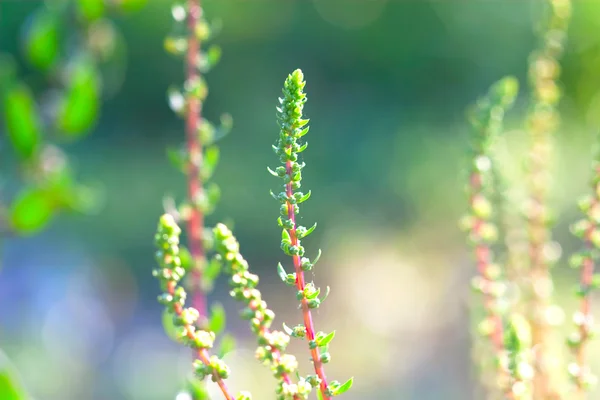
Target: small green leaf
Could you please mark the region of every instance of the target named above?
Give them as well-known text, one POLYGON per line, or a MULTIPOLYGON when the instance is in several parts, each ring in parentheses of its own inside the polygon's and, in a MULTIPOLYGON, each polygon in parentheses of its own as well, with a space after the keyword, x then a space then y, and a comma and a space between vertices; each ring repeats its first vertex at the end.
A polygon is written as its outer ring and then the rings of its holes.
POLYGON ((297 201, 298 204, 302 203, 310 198, 311 194, 311 190, 309 190, 308 193, 307 193, 303 196, 297 201))
POLYGON ((226 314, 224 309, 221 304, 216 303, 211 307, 211 311, 209 321, 208 329, 213 332, 217 335, 221 333, 225 329, 226 321, 226 314))
POLYGON ((220 156, 220 152, 218 146, 210 146, 206 148, 204 155, 204 161, 202 171, 203 176, 204 180, 208 180, 213 174, 219 161, 220 156))
POLYGON ((222 358, 226 355, 234 350, 235 350, 236 340, 235 342, 235 337, 229 334, 224 334, 220 342, 220 346, 218 354, 220 358, 222 358))
POLYGON ((221 271, 221 264, 217 259, 213 258, 206 264, 206 265, 203 272, 203 275, 205 279, 214 280, 218 277, 221 271))
POLYGON ((316 221, 315 223, 312 227, 307 230, 306 231, 300 238, 304 238, 310 235, 315 229, 317 225, 316 221))
POLYGON ((57 124, 59 129, 67 137, 74 139, 78 138, 89 132, 97 119, 99 110, 99 86, 97 73, 93 64, 87 60, 80 60, 75 66, 70 76, 70 81, 64 98, 59 108, 57 124))
POLYGON ((315 258, 312 262, 313 265, 317 265, 316 264, 319 260, 321 256, 322 252, 321 253, 321 249, 319 249, 318 252, 317 256, 315 258))
POLYGON ((272 175, 279 178, 279 175, 269 167, 267 167, 267 169, 271 175, 272 175))
POLYGON ((320 297, 320 301, 321 303, 325 301, 328 296, 330 292, 330 288, 328 285, 325 293, 321 299, 320 297))
POLYGON ((78 0, 77 5, 79 14, 87 20, 92 21, 96 20, 102 17, 105 11, 105 7, 104 0, 78 0))
POLYGON ((319 387, 316 388, 317 398, 319 400, 324 400, 323 395, 319 387))
POLYGON ((285 332, 287 334, 290 336, 295 336, 294 333, 295 332, 284 323, 282 325, 285 332))
POLYGON ((57 58, 59 52, 60 36, 60 21, 58 15, 46 9, 41 9, 34 14, 26 32, 24 40, 25 56, 31 65, 42 70, 46 70, 53 66, 57 58))
POLYGON ((336 396, 342 394, 346 392, 352 387, 353 383, 353 377, 352 377, 343 384, 338 387, 334 392, 334 396, 336 396))
POLYGON ((7 357, 0 351, 0 399, 5 400, 27 400, 29 397, 20 380, 14 367, 7 357))
POLYGON ((8 88, 3 100, 5 123, 7 133, 13 147, 20 156, 24 158, 29 158, 36 152, 39 147, 42 135, 41 124, 34 99, 28 87, 23 84, 16 84, 8 88))
POLYGON ((178 148, 178 149, 171 147, 167 147, 167 157, 173 166, 180 171, 185 173, 187 166, 187 153, 184 149, 178 148))
POLYGON ((206 390, 206 385, 205 381, 193 378, 188 379, 187 389, 192 397, 191 398, 195 400, 210 400, 210 395, 207 389, 206 390))
POLYGON ((287 278, 287 274, 281 263, 278 263, 277 270, 278 274, 280 278, 283 282, 286 282, 287 278))
POLYGON ((13 228, 18 232, 22 234, 32 234, 40 230, 49 223, 56 210, 56 205, 54 199, 46 191, 36 188, 30 188, 25 190, 16 198, 11 207, 11 223, 13 228))
POLYGON ((333 331, 327 335, 320 340, 316 341, 319 346, 326 346, 331 342, 335 335, 335 331, 333 331))
POLYGON ((193 264, 193 261, 190 252, 187 247, 180 245, 179 250, 179 256, 182 268, 184 268, 186 272, 190 271, 193 264))
POLYGON ((162 322, 163 328, 168 337, 174 341, 178 343, 182 343, 182 339, 179 334, 178 329, 175 325, 173 319, 173 313, 166 309, 162 313, 162 322))
POLYGON ((291 238, 289 232, 285 229, 283 229, 282 232, 282 241, 289 244, 290 242, 291 244, 291 238))

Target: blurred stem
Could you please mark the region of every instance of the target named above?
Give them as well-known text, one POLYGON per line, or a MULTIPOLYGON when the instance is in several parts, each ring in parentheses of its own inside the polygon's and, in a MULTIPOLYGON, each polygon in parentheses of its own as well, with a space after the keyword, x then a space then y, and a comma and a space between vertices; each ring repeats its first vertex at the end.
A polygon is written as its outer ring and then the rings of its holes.
POLYGON ((533 345, 535 350, 534 400, 546 400, 559 398, 555 380, 550 370, 551 362, 550 326, 547 315, 551 302, 553 286, 550 270, 551 260, 548 251, 551 240, 550 223, 548 204, 548 194, 550 187, 550 171, 553 133, 559 123, 559 115, 556 109, 561 96, 557 81, 560 75, 560 66, 558 60, 563 53, 566 33, 571 12, 570 0, 548 0, 550 7, 550 17, 541 37, 541 47, 531 55, 529 76, 533 99, 528 119, 528 127, 531 143, 529 158, 529 187, 530 207, 527 214, 529 245, 531 300, 529 306, 533 345))
MULTIPOLYGON (((205 321, 207 314, 206 298, 201 286, 203 265, 205 260, 205 251, 203 247, 202 235, 204 223, 204 216, 197 203, 203 194, 203 190, 200 172, 200 167, 202 163, 202 144, 199 138, 199 127, 201 119, 201 100, 196 96, 189 96, 187 104, 186 123, 187 149, 190 157, 188 175, 188 193, 191 204, 191 210, 187 224, 189 248, 192 259, 191 282, 191 291, 192 297, 191 306, 200 312, 200 321, 205 321)), ((200 77, 198 72, 197 61, 200 50, 200 42, 195 32, 201 13, 200 0, 188 0, 188 26, 189 32, 186 59, 186 82, 193 82, 198 81, 200 77)))

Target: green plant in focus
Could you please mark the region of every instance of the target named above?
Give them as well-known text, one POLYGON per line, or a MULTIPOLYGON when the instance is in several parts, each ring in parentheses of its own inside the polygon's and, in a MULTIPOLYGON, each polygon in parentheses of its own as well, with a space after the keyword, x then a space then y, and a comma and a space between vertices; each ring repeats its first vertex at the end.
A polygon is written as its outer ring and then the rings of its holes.
MULTIPOLYGON (((284 331, 270 330, 275 316, 268 307, 257 287, 259 279, 257 275, 250 273, 248 264, 239 251, 239 244, 229 229, 222 223, 213 228, 212 245, 216 255, 213 260, 218 263, 229 277, 230 295, 245 305, 240 317, 250 321, 250 329, 257 337, 256 359, 270 367, 277 382, 275 393, 278 400, 294 400, 307 399, 315 387, 318 399, 327 399, 344 393, 350 389, 353 383, 352 378, 343 383, 327 380, 323 366, 331 360, 328 348, 336 332, 327 333, 315 330, 311 310, 318 308, 326 298, 329 290, 323 294, 312 282, 306 282, 304 272, 311 270, 318 260, 319 256, 312 260, 305 256, 301 241, 317 227, 306 228, 295 223, 299 205, 310 197, 310 191, 306 194, 296 191, 300 188, 302 164, 298 162, 298 154, 307 148, 307 143, 301 144, 301 139, 308 131, 307 120, 303 119, 302 112, 306 97, 303 91, 305 83, 302 71, 296 70, 287 77, 277 109, 277 118, 280 129, 278 142, 273 147, 283 165, 270 172, 284 181, 282 192, 277 195, 270 193, 281 204, 278 222, 282 230, 281 249, 293 259, 295 273, 287 274, 282 265, 278 265, 278 273, 283 282, 296 288, 296 298, 300 302, 304 323, 291 328, 284 324, 284 331), (284 353, 291 337, 306 339, 315 375, 299 376, 298 363, 294 356, 284 353)), ((215 329, 195 325, 200 313, 194 308, 182 309, 186 294, 185 289, 175 286, 186 271, 178 256, 179 230, 171 214, 165 214, 161 219, 156 237, 157 257, 162 269, 153 272, 159 278, 164 293, 158 298, 172 316, 173 323, 179 330, 178 337, 186 336, 184 344, 194 340, 194 332, 211 338, 211 345, 216 336, 215 329), (182 315, 193 315, 186 326, 182 321, 182 315)), ((223 373, 215 372, 215 363, 221 365, 220 358, 210 358, 205 354, 199 354, 199 359, 196 363, 196 376, 201 380, 211 374, 226 398, 233 398, 223 381, 227 376, 226 369, 223 365, 223 373)), ((211 346, 192 346, 196 352, 211 346)), ((245 392, 237 398, 251 398, 245 392)))

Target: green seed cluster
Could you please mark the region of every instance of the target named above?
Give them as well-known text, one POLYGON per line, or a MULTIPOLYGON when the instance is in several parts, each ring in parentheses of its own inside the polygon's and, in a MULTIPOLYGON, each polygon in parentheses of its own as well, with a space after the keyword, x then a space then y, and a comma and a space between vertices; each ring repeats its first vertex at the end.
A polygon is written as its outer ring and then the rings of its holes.
MULTIPOLYGON (((489 339, 494 349, 492 353, 497 367, 497 375, 505 381, 511 370, 506 368, 506 352, 513 350, 506 346, 504 332, 504 318, 501 303, 506 287, 502 278, 501 267, 494 263, 491 245, 496 242, 498 235, 497 228, 493 220, 494 214, 491 197, 494 193, 494 174, 492 156, 492 146, 501 130, 505 112, 511 107, 518 91, 518 83, 514 77, 506 77, 493 85, 486 96, 480 99, 470 110, 469 117, 473 132, 472 147, 473 151, 468 188, 470 210, 461 222, 462 228, 468 233, 468 242, 472 245, 477 264, 478 276, 473 279, 473 288, 484 296, 485 319, 479 323, 479 333, 489 339)), ((512 381, 500 384, 504 390, 511 391, 514 385, 512 381)))
POLYGON ((597 377, 591 373, 585 354, 585 350, 590 340, 597 336, 591 309, 591 291, 600 288, 600 275, 595 274, 595 265, 600 257, 600 154, 594 165, 594 176, 592 182, 592 187, 594 194, 583 198, 579 203, 580 211, 585 214, 584 218, 572 225, 571 230, 573 234, 583 240, 586 247, 572 256, 570 260, 571 267, 581 270, 580 285, 576 293, 580 301, 580 309, 573 315, 573 322, 576 329, 568 338, 568 343, 576 359, 568 367, 569 374, 573 382, 580 391, 588 391, 597 381, 597 377))
POLYGON ((199 380, 211 375, 213 381, 217 382, 229 376, 229 368, 218 356, 203 357, 207 349, 212 348, 215 340, 215 334, 209 331, 197 329, 195 325, 199 317, 198 311, 193 308, 184 308, 186 296, 184 288, 178 285, 185 274, 185 270, 182 266, 179 254, 179 238, 181 230, 171 215, 165 213, 160 219, 155 237, 156 257, 159 267, 153 270, 153 276, 159 280, 163 292, 157 299, 172 316, 174 324, 183 343, 187 346, 199 352, 201 357, 193 363, 199 380))
POLYGON ((230 294, 234 299, 244 302, 246 306, 241 313, 242 318, 250 321, 251 330, 258 338, 258 347, 256 351, 256 356, 259 361, 271 367, 278 384, 276 392, 278 400, 294 400, 307 399, 312 389, 312 381, 317 387, 320 382, 316 380, 300 379, 298 383, 292 383, 290 375, 296 373, 298 368, 298 363, 295 355, 283 354, 290 341, 290 336, 284 332, 270 329, 275 316, 274 312, 268 308, 266 302, 262 300, 260 291, 256 287, 259 280, 258 276, 250 273, 248 264, 239 251, 239 244, 231 231, 223 224, 219 224, 213 229, 215 248, 218 258, 223 264, 224 272, 230 276, 229 282, 231 289, 230 294))

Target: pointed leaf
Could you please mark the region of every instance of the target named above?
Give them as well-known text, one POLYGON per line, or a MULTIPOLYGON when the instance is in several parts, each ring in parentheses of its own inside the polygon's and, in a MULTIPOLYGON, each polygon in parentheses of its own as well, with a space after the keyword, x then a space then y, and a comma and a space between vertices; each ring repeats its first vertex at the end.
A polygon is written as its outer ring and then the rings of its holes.
POLYGON ((34 14, 29 24, 24 36, 24 45, 25 55, 29 63, 35 67, 45 71, 55 64, 59 53, 60 39, 60 20, 57 14, 45 8, 42 8, 34 14))
POLYGON ((282 241, 284 241, 286 243, 291 243, 291 238, 289 232, 288 233, 287 229, 283 229, 282 232, 282 241))
POLYGON ((315 258, 312 262, 313 265, 317 265, 316 264, 319 260, 321 256, 322 252, 321 254, 321 249, 319 249, 318 252, 317 256, 315 258))
POLYGON ((6 130, 10 141, 16 152, 23 158, 30 158, 38 149, 42 138, 41 124, 34 99, 28 87, 23 84, 15 84, 8 89, 3 99, 3 107, 6 130))
POLYGON ((315 221, 315 223, 311 228, 307 229, 305 233, 300 237, 303 238, 304 238, 308 236, 316 229, 317 224, 315 221))
POLYGON ((279 178, 279 175, 269 167, 267 167, 267 169, 271 175, 272 174, 274 176, 279 178))
POLYGON ((317 399, 320 400, 324 400, 323 395, 321 391, 319 386, 317 386, 316 391, 317 395, 317 399))
POLYGON ((311 194, 311 190, 309 190, 308 193, 307 193, 303 196, 297 201, 298 204, 302 203, 310 198, 311 194))
POLYGON ((56 210, 56 206, 54 201, 47 192, 37 188, 30 188, 25 190, 16 198, 11 207, 11 226, 18 232, 27 235, 32 234, 40 230, 49 223, 56 210))
POLYGON ((351 378, 343 384, 338 387, 334 392, 334 396, 335 394, 336 396, 342 394, 346 392, 352 387, 353 383, 353 377, 351 378))
POLYGON ((320 340, 317 344, 321 347, 322 346, 326 346, 331 342, 335 335, 335 331, 333 331, 327 335, 320 340))
POLYGON ((321 303, 325 301, 328 296, 330 292, 330 288, 328 285, 326 291, 324 295, 320 300, 321 303))
POLYGON ((219 161, 220 156, 220 152, 218 147, 213 145, 206 148, 204 155, 204 161, 202 169, 202 173, 205 180, 206 180, 213 176, 214 172, 219 161))
POLYGON ((235 342, 235 337, 229 334, 225 334, 222 338, 220 342, 220 345, 218 354, 220 358, 224 357, 226 355, 234 350, 235 350, 236 340, 235 342))
POLYGON ((277 271, 280 278, 283 282, 286 282, 287 280, 287 274, 281 263, 278 263, 277 271))
POLYGON ((79 138, 88 133, 97 120, 100 102, 99 93, 99 79, 95 68, 92 62, 88 60, 83 59, 78 61, 70 75, 70 80, 68 88, 59 110, 57 124, 60 131, 67 137, 71 139, 79 138))
POLYGON ((162 314, 162 322, 163 328, 168 337, 172 340, 178 343, 182 343, 182 339, 179 334, 178 329, 175 325, 173 319, 173 314, 169 310, 165 309, 162 314))
POLYGON ((211 331, 218 335, 225 329, 226 321, 226 314, 224 309, 221 304, 215 303, 211 308, 209 323, 208 327, 210 331, 211 331))
POLYGON ((289 335, 290 336, 294 336, 294 331, 290 328, 284 323, 282 325, 285 333, 289 335))

